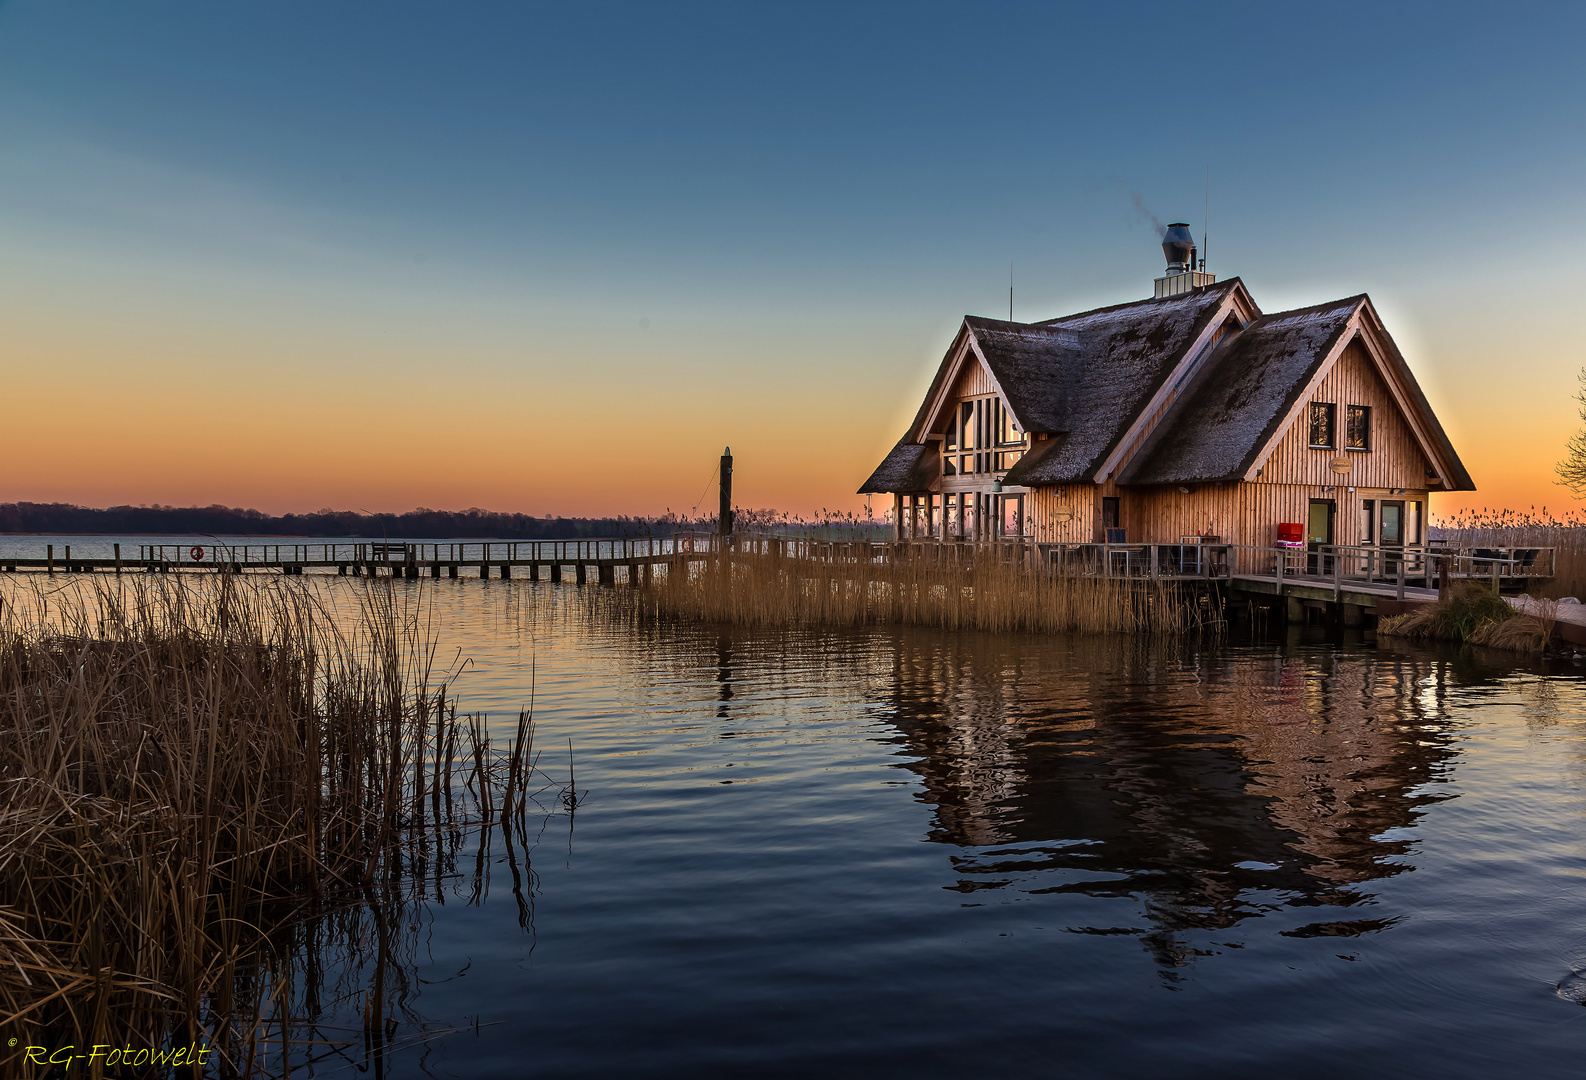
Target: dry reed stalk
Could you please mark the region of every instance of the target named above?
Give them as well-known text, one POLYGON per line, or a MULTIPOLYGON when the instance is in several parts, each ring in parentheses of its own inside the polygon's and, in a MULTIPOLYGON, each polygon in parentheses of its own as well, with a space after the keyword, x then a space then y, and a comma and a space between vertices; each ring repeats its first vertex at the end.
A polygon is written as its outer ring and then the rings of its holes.
POLYGON ((1550 598, 1570 596, 1586 599, 1586 520, 1575 510, 1560 519, 1545 508, 1525 512, 1506 510, 1461 511, 1450 518, 1439 520, 1434 528, 1435 535, 1446 542, 1466 549, 1487 548, 1554 548, 1556 552, 1555 574, 1551 580, 1537 583, 1532 590, 1534 595, 1550 598))
POLYGON ((398 896, 405 872, 444 848, 454 852, 461 831, 484 823, 503 785, 522 814, 529 777, 529 714, 520 717, 515 752, 504 758, 490 743, 481 717, 459 716, 443 685, 432 689, 434 649, 419 611, 384 584, 362 583, 357 629, 345 633, 318 597, 296 581, 176 576, 67 587, 8 584, 0 593, 0 962, 0 1036, 26 1043, 163 1046, 204 1037, 235 1072, 254 1074, 258 1024, 279 1013, 281 1062, 288 1054, 281 953, 269 941, 303 916, 361 892, 376 920, 381 957, 367 1007, 376 1027, 385 1004, 390 902, 398 896), (472 754, 455 752, 466 736, 472 754))
POLYGON ((1220 623, 1220 613, 1200 606, 1191 594, 1162 583, 1117 578, 1063 576, 1011 562, 1003 550, 987 547, 970 560, 928 557, 887 560, 866 554, 867 545, 852 545, 857 554, 851 558, 745 553, 714 555, 686 564, 676 560, 647 587, 619 592, 611 608, 632 617, 663 617, 750 627, 915 625, 952 630, 1164 634, 1220 623))

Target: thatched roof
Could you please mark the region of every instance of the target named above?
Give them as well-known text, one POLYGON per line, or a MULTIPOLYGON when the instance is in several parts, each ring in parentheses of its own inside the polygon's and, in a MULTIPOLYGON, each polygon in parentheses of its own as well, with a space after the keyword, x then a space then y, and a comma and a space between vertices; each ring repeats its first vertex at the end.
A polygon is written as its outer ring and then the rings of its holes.
POLYGON ((932 459, 934 445, 914 443, 906 438, 898 443, 859 490, 859 494, 882 493, 917 493, 927 491, 935 477, 935 465, 932 459))
POLYGON ((1309 308, 1263 316, 1239 333, 1230 335, 1208 359, 1191 385, 1157 427, 1152 440, 1118 479, 1120 483, 1153 484, 1201 483, 1242 478, 1278 428, 1366 299, 1363 295, 1309 308))

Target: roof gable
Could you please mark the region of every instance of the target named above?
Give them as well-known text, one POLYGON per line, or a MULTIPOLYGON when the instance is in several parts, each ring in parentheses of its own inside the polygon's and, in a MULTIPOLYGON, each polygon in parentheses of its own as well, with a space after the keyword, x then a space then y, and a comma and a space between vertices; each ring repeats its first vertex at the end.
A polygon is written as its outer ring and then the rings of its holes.
POLYGON ((1342 338, 1365 297, 1357 297, 1312 308, 1263 316, 1219 346, 1140 452, 1119 475, 1120 483, 1198 483, 1242 477, 1258 454, 1291 423, 1301 398, 1342 346, 1342 338))
POLYGON ((1124 484, 1178 484, 1253 479, 1287 432, 1298 421, 1317 384, 1330 372, 1351 342, 1359 341, 1388 389, 1428 462, 1433 463, 1445 490, 1471 490, 1474 485, 1365 294, 1326 304, 1263 316, 1215 350, 1194 381, 1118 479, 1124 484))

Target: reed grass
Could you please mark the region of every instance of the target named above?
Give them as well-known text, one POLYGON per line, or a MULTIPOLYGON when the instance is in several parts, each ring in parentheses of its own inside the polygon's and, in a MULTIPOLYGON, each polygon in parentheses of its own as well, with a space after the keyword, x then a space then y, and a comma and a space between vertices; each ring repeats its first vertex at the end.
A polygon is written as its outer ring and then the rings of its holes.
POLYGON ((614 609, 635 618, 669 618, 756 628, 795 626, 860 627, 896 625, 1002 632, 1172 634, 1221 624, 1221 613, 1186 591, 1159 582, 1103 577, 1064 576, 1009 560, 1010 548, 986 547, 970 559, 938 557, 929 548, 913 558, 885 559, 871 555, 868 545, 853 544, 837 557, 735 552, 674 562, 646 586, 621 592, 613 600, 614 609))
POLYGON ((1463 511, 1435 523, 1433 533, 1438 539, 1467 548, 1556 548, 1555 576, 1551 579, 1532 586, 1532 594, 1545 598, 1575 597, 1586 599, 1586 518, 1577 510, 1560 517, 1543 508, 1526 511, 1498 510, 1463 511))
POLYGON ((492 745, 481 716, 459 715, 414 602, 383 583, 362 582, 354 630, 297 581, 174 575, 104 584, 8 586, 0 595, 0 1038, 28 1045, 170 1046, 204 1041, 227 1072, 255 1073, 261 1026, 279 1013, 277 1061, 285 1072, 289 1021, 283 972, 292 959, 271 942, 306 916, 357 900, 370 911, 381 957, 365 1000, 365 1039, 383 1037, 393 932, 389 904, 432 849, 455 851, 462 831, 495 821, 508 839, 536 793, 531 716, 525 712, 505 749, 492 745))
POLYGON ((1443 600, 1403 614, 1380 619, 1376 632, 1381 636, 1442 640, 1522 652, 1537 652, 1545 648, 1552 634, 1554 621, 1546 604, 1538 615, 1521 613, 1486 585, 1475 581, 1460 581, 1452 584, 1443 600))

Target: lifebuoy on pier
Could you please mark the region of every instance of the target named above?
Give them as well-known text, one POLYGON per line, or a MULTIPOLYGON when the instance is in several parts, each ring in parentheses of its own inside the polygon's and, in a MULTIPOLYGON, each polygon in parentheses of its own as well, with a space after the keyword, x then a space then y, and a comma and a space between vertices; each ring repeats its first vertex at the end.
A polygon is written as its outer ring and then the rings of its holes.
POLYGON ((195 545, 190 550, 191 559, 200 560, 204 558, 204 549, 200 546, 195 545))
POLYGON ((691 537, 683 537, 680 542, 680 550, 684 552, 691 552, 693 548, 691 537))

